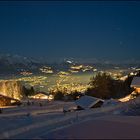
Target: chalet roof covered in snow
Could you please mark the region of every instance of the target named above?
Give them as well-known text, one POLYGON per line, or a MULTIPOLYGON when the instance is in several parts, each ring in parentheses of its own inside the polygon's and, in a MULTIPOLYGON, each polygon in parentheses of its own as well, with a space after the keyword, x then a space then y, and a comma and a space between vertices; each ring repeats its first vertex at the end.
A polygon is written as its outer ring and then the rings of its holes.
POLYGON ((134 77, 131 83, 131 87, 135 87, 140 88, 140 77, 134 77))
POLYGON ((75 101, 76 105, 77 105, 83 108, 84 109, 89 109, 90 108, 100 101, 102 101, 103 103, 104 100, 97 98, 89 96, 85 96, 87 95, 83 96, 77 100, 75 101))

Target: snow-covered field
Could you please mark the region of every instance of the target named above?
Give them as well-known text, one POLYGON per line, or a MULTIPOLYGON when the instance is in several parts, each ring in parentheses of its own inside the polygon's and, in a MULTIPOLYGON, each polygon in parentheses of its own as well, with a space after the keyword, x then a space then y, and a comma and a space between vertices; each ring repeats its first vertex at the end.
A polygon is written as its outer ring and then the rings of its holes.
POLYGON ((113 106, 108 106, 94 109, 69 112, 65 114, 63 112, 63 106, 72 106, 76 105, 72 102, 67 102, 51 101, 42 106, 37 105, 23 106, 8 108, 3 108, 3 112, 0 116, 0 139, 7 138, 19 138, 17 139, 24 138, 38 138, 42 139, 47 138, 100 138, 140 138, 140 133, 138 133, 140 124, 140 116, 127 116, 124 110, 128 110, 129 103, 121 103, 117 105, 113 106))
POLYGON ((89 120, 84 122, 72 125, 64 129, 65 128, 58 130, 54 131, 46 135, 44 135, 40 138, 44 138, 55 139, 55 138, 62 139, 78 139, 76 138, 81 139, 139 139, 140 137, 139 126, 140 128, 140 117, 120 116, 116 116, 110 115, 112 116, 101 117, 94 119, 89 120))

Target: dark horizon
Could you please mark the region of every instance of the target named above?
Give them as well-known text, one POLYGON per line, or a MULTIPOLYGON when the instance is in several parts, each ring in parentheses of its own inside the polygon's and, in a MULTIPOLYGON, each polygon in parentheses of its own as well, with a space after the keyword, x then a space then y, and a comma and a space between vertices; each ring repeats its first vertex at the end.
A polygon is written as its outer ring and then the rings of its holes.
POLYGON ((111 60, 117 60, 119 61, 129 59, 133 59, 140 60, 140 54, 139 56, 140 49, 139 44, 140 46, 140 2, 136 1, 135 2, 129 1, 114 1, 116 2, 110 1, 106 2, 100 1, 99 2, 93 1, 75 1, 77 2, 71 1, 64 2, 54 1, 51 2, 47 1, 38 2, 40 1, 20 2, 17 1, 13 2, 8 1, 6 2, 0 2, 0 39, 0 45, 1 49, 0 53, 16 54, 29 57, 44 57, 49 59, 72 58, 79 58, 86 59, 93 58, 111 60))

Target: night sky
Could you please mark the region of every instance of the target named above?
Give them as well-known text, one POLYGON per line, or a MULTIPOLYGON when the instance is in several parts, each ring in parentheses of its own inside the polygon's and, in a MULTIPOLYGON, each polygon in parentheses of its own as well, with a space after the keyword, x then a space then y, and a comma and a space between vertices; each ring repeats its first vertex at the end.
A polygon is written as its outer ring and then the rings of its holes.
POLYGON ((140 2, 131 2, 127 1, 121 2, 115 2, 111 1, 109 2, 83 1, 71 2, 73 1, 61 2, 51 2, 47 1, 41 2, 34 1, 30 2, 24 2, 0 2, 0 53, 6 53, 17 54, 25 56, 42 57, 50 58, 55 59, 53 58, 73 57, 86 59, 87 58, 99 58, 116 60, 125 59, 132 59, 130 58, 140 59, 140 2))

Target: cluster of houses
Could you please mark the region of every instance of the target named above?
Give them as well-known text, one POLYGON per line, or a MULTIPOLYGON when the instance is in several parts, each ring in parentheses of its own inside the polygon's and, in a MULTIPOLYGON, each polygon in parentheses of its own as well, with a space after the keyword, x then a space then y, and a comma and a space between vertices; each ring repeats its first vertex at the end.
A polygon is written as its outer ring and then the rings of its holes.
MULTIPOLYGON (((119 102, 125 100, 123 101, 128 101, 129 99, 130 98, 126 98, 126 97, 122 99, 118 100, 110 99, 112 100, 104 100, 97 98, 89 96, 83 95, 85 96, 82 96, 78 99, 75 101, 76 107, 77 105, 77 110, 86 109, 101 107, 102 105, 106 106, 104 105, 109 105, 109 104, 113 105, 118 103, 119 102)), ((0 96, 0 106, 6 106, 17 105, 21 104, 21 101, 4 95, 4 94, 1 93, 0 96)), ((135 93, 140 93, 140 77, 134 77, 130 86, 136 90, 132 93, 134 94, 135 93)), ((52 99, 52 97, 48 97, 50 96, 43 92, 40 92, 36 93, 36 95, 29 97, 33 99, 46 100, 52 99)), ((67 109, 64 110, 67 111, 67 109)))

